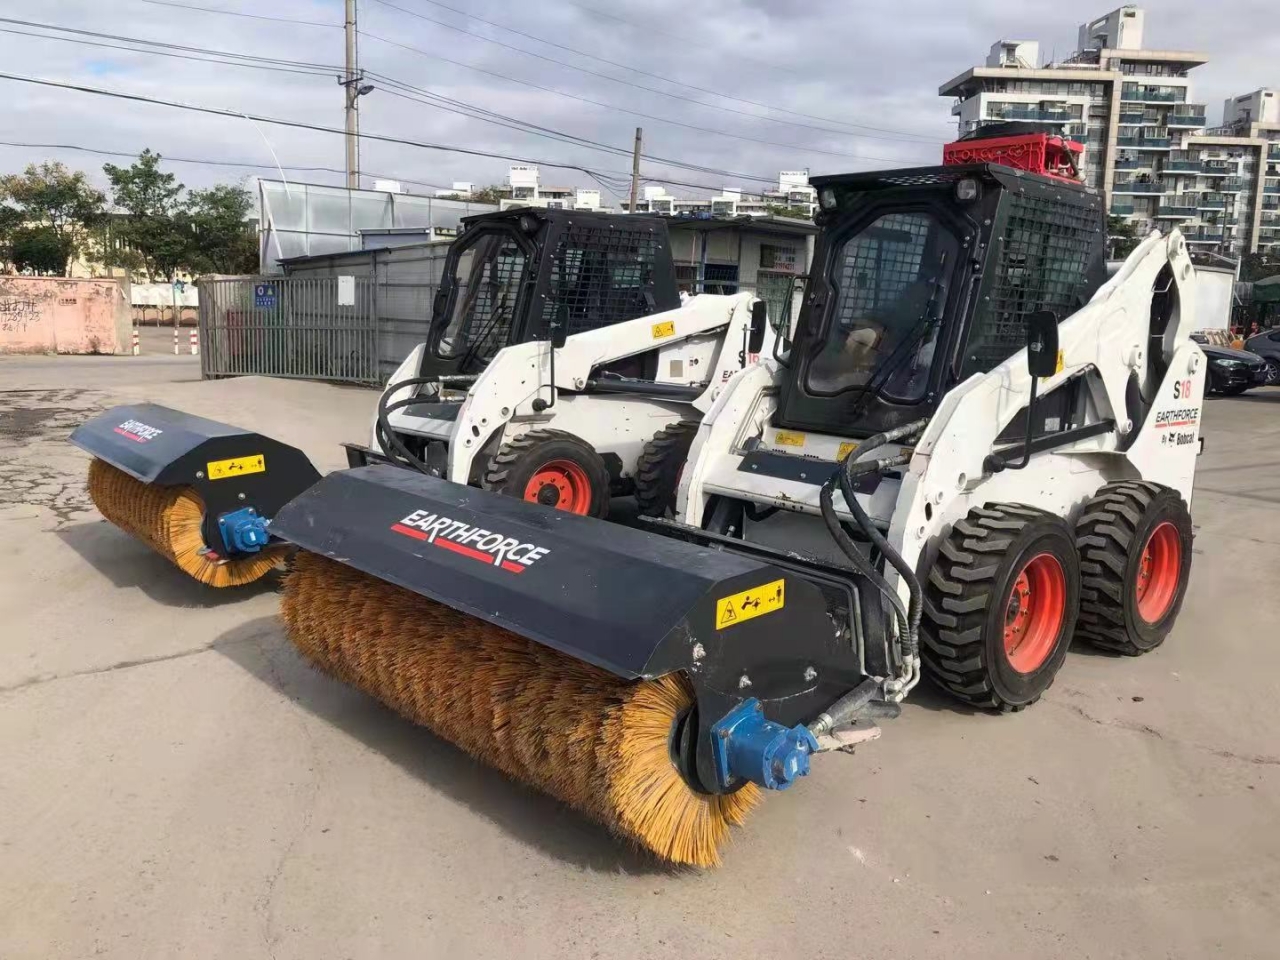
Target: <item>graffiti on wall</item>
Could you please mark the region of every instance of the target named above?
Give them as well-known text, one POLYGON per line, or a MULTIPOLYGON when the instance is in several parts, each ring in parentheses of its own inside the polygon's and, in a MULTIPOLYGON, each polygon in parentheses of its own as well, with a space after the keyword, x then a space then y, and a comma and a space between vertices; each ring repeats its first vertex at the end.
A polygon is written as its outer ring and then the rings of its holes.
POLYGON ((35 299, 20 297, 0 297, 0 331, 11 332, 18 332, 25 331, 29 324, 39 319, 38 303, 35 299))

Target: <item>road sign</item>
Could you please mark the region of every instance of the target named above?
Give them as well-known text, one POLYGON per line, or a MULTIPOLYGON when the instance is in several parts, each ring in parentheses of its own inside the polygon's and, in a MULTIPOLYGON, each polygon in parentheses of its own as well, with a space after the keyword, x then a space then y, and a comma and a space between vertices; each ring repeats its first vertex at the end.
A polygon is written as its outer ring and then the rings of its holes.
POLYGON ((271 283, 255 284, 255 307, 260 308, 274 308, 277 304, 277 291, 275 285, 271 283))

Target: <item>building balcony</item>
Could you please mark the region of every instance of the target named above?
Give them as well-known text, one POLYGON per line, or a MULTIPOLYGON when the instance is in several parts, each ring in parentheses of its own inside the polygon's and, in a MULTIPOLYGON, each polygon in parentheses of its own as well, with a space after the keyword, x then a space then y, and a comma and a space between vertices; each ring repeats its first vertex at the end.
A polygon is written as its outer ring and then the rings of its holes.
POLYGON ((1167 190, 1166 184, 1159 181, 1144 182, 1132 181, 1118 181, 1113 184, 1112 193, 1117 195, 1124 194, 1164 194, 1167 190))
POLYGON ((1216 162, 1211 161, 1202 163, 1200 171, 1202 175, 1211 176, 1234 176, 1237 171, 1235 163, 1225 162, 1216 162))
POLYGON ((1140 125, 1145 122, 1146 116, 1142 110, 1131 112, 1122 109, 1119 115, 1119 124, 1124 125, 1140 125))
POLYGON ((1280 183, 1269 183, 1264 185, 1263 190, 1263 194, 1280 194, 1280 183))
POLYGON ((1121 216, 1128 216, 1135 214, 1135 208, 1133 204, 1125 204, 1113 203, 1110 207, 1109 211, 1112 215, 1121 216))
POLYGON ((1206 124, 1206 117, 1202 114, 1185 114, 1174 111, 1167 116, 1166 125, 1170 127, 1195 128, 1203 128, 1206 124))
POLYGON ((1280 142, 1274 142, 1269 145, 1266 156, 1268 160, 1280 160, 1280 142))
POLYGON ((1176 219, 1181 220, 1194 218, 1197 214, 1197 209, 1193 206, 1179 206, 1173 205, 1167 206, 1161 205, 1158 209, 1156 215, 1156 219, 1176 219))
POLYGON ((1170 160, 1165 163, 1163 170, 1164 173, 1187 174, 1199 174, 1201 167, 1200 161, 1192 160, 1170 160))
POLYGON ((1117 170, 1125 170, 1148 169, 1152 166, 1149 159, 1130 158, 1120 158, 1115 161, 1114 168, 1117 170))
POLYGON ((1245 188, 1245 181, 1239 178, 1229 178, 1218 182, 1215 186, 1216 190, 1223 193, 1237 193, 1242 192, 1245 188))
POLYGON ((1226 210, 1226 203, 1225 199, 1214 198, 1214 199, 1204 198, 1195 202, 1198 210, 1226 210))
POLYGON ((1170 138, 1154 138, 1140 139, 1136 137, 1117 137, 1117 146, 1143 150, 1167 150, 1173 148, 1170 138))
POLYGON ((1221 243, 1224 238, 1224 233, 1220 231, 1215 231, 1200 230, 1196 231, 1188 231, 1183 234, 1185 240, 1189 243, 1221 243))
POLYGON ((1176 91, 1172 90, 1161 91, 1157 90, 1127 90, 1122 88, 1121 95, 1122 102, 1154 102, 1165 103, 1186 102, 1179 99, 1180 96, 1185 96, 1185 91, 1181 90, 1176 91))
POLYGON ((1054 110, 1046 110, 1035 108, 1004 108, 989 111, 987 119, 1000 120, 1025 120, 1055 122, 1067 122, 1080 119, 1079 117, 1074 117, 1066 111, 1054 110))

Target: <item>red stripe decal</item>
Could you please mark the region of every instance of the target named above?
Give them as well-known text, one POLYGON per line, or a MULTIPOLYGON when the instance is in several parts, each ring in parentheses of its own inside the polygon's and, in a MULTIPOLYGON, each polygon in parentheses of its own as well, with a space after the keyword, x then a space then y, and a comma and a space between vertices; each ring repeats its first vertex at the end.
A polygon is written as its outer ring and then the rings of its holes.
POLYGON ((390 529, 395 532, 420 540, 427 540, 429 536, 425 533, 408 527, 396 522, 390 529))
POLYGON ((452 541, 438 539, 434 541, 436 546, 444 548, 483 562, 492 566, 492 556, 481 551, 452 541))
POLYGON ((508 561, 504 561, 501 565, 503 569, 509 572, 517 574, 524 572, 525 567, 517 563, 508 561))
POLYGON ((127 432, 118 427, 114 428, 114 431, 118 434, 139 443, 144 443, 146 440, 133 434, 127 432))

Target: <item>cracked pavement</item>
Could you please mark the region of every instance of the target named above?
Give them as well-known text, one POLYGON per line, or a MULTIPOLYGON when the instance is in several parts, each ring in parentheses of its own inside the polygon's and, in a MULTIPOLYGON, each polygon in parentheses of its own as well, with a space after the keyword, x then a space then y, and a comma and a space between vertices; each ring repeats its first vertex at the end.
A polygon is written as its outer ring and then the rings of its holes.
POLYGON ((1075 649, 1043 702, 1015 716, 975 715, 922 688, 878 741, 852 755, 818 757, 811 777, 765 803, 738 834, 721 870, 703 874, 663 869, 554 802, 513 783, 300 662, 277 627, 275 583, 212 594, 97 517, 83 495, 84 456, 64 442, 78 420, 114 403, 149 399, 289 439, 327 470, 343 464, 339 440, 364 438, 375 395, 354 389, 256 378, 203 383, 191 358, 0 358, 0 770, 0 957, 9 958, 467 958, 902 958, 1273 958, 1280 930, 1280 647, 1273 643, 1280 599, 1272 581, 1280 541, 1279 388, 1208 402, 1206 450, 1193 513, 1198 527, 1192 585, 1176 630, 1162 649, 1136 660, 1075 649))

